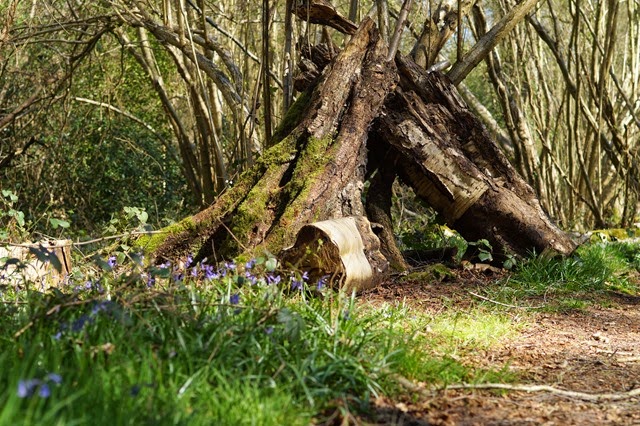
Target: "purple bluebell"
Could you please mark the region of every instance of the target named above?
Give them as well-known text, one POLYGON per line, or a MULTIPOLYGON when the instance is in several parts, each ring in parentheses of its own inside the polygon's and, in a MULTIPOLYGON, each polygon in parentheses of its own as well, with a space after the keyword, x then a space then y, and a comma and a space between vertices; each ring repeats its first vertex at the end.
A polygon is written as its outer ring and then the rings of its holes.
POLYGON ((264 331, 267 335, 269 335, 273 333, 274 329, 274 327, 272 326, 267 326, 264 331))
POLYGON ((266 279, 268 284, 272 285, 276 285, 280 283, 281 281, 281 276, 279 275, 267 274, 266 279))
POLYGON ((210 280, 217 279, 220 275, 215 271, 213 266, 211 265, 203 265, 202 268, 204 272, 205 278, 205 279, 210 280))
POLYGON ((117 259, 116 256, 111 256, 110 258, 109 256, 107 263, 110 268, 114 268, 115 267, 117 263, 117 259))
POLYGON ((294 290, 302 290, 303 288, 303 281, 295 278, 292 278, 291 283, 291 289, 294 290))
POLYGON ((256 260, 254 259, 252 259, 245 263, 245 269, 249 270, 253 268, 255 266, 256 262, 256 260))
POLYGON ((229 300, 230 304, 235 305, 236 305, 239 303, 240 299, 240 295, 236 293, 236 294, 231 295, 229 300))
POLYGON ((45 380, 50 381, 58 385, 60 385, 62 382, 62 378, 59 374, 55 373, 49 373, 45 376, 45 380))
POLYGON ((318 281, 316 285, 316 289, 319 291, 321 291, 325 286, 330 276, 331 275, 323 275, 318 281))
POLYGON ((39 389, 38 393, 41 398, 48 398, 51 394, 51 392, 48 384, 46 383, 42 383, 39 388, 39 389))
POLYGON ((29 397, 33 395, 42 382, 38 379, 28 379, 26 380, 19 380, 17 392, 18 397, 23 398, 29 397))
POLYGON ((258 278, 248 271, 245 272, 245 278, 252 284, 250 285, 254 285, 257 283, 258 279, 258 278))

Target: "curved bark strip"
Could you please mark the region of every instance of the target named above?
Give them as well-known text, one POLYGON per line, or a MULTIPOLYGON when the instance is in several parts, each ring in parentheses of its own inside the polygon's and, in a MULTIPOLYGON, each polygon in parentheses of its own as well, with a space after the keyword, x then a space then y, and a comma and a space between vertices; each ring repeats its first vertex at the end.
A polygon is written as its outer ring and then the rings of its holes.
POLYGON ((359 291, 374 287, 384 278, 384 274, 388 268, 388 263, 385 257, 380 253, 380 241, 372 231, 371 224, 365 216, 354 216, 318 222, 303 226, 299 232, 294 245, 281 253, 281 259, 284 264, 307 271, 309 275, 310 282, 316 282, 324 276, 330 276, 329 283, 340 287, 348 292, 355 290, 359 291))

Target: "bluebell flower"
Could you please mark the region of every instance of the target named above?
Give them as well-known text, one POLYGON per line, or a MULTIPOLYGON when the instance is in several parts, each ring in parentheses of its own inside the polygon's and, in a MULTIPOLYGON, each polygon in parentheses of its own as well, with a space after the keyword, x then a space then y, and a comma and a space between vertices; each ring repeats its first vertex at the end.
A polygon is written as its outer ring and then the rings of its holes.
POLYGON ((137 396, 139 393, 141 389, 140 385, 138 385, 136 384, 130 388, 130 396, 133 397, 137 396))
POLYGON ((234 261, 230 261, 232 262, 225 262, 224 265, 227 270, 234 270, 236 269, 236 265, 234 261))
POLYGON ((51 392, 48 384, 46 383, 42 383, 39 388, 39 396, 42 398, 47 398, 50 396, 51 392))
POLYGON ((236 293, 236 294, 231 295, 229 300, 230 304, 235 305, 236 305, 239 303, 240 299, 240 295, 236 293))
POLYGON ((320 291, 324 288, 330 276, 331 275, 323 275, 318 281, 316 285, 317 290, 320 291))
POLYGON ((252 284, 250 285, 255 285, 257 282, 258 280, 259 279, 250 272, 248 271, 246 272, 245 273, 245 278, 252 284))
POLYGON ((149 287, 149 288, 154 286, 156 281, 155 277, 153 275, 149 275, 146 282, 147 287, 149 287))
POLYGON ((42 382, 38 379, 28 379, 26 380, 19 380, 17 392, 18 397, 23 398, 29 397, 33 395, 42 382))
POLYGON ((116 256, 112 256, 108 258, 107 264, 108 264, 110 268, 114 268, 116 266, 117 262, 116 256))
POLYGON ((19 380, 17 392, 17 396, 20 398, 25 398, 33 396, 37 391, 39 396, 42 398, 48 398, 51 394, 49 383, 60 385, 62 382, 62 377, 58 374, 54 373, 50 373, 46 375, 44 380, 36 379, 19 380))
POLYGON ((185 265, 185 267, 190 267, 193 261, 193 257, 190 253, 187 257, 185 265))
POLYGON ((301 278, 302 278, 302 280, 306 282, 307 280, 308 282, 309 276, 308 271, 304 271, 301 278))
POLYGON ((268 274, 266 277, 267 281, 268 284, 272 285, 276 285, 280 283, 281 281, 281 276, 279 275, 268 274))
POLYGON ((252 259, 245 263, 245 269, 249 270, 253 268, 255 266, 256 262, 256 260, 254 259, 252 259))
POLYGON ((269 335, 273 333, 274 329, 274 327, 272 326, 267 326, 264 331, 267 335, 269 335))
POLYGON ((194 266, 191 270, 191 276, 193 277, 197 277, 198 275, 198 269, 195 267, 194 266))
POLYGON ((50 373, 45 376, 45 380, 50 381, 58 385, 60 385, 62 382, 62 378, 59 374, 55 373, 50 373))
POLYGON ((302 290, 303 288, 303 282, 304 281, 293 278, 292 277, 291 284, 291 289, 294 290, 302 290))
POLYGON ((87 322, 90 320, 88 316, 84 315, 78 318, 79 319, 74 320, 71 326, 71 331, 74 332, 78 332, 82 330, 87 322))
POLYGON ((106 300, 102 300, 104 301, 97 302, 93 304, 92 309, 91 315, 94 316, 100 312, 102 311, 106 311, 110 309, 113 303, 112 301, 106 300))
POLYGON ((86 290, 90 290, 93 286, 92 282, 90 280, 86 282, 85 281, 84 287, 86 290))
POLYGON ((205 279, 210 280, 216 279, 220 276, 219 275, 214 269, 212 265, 203 265, 202 268, 204 272, 205 278, 205 279))

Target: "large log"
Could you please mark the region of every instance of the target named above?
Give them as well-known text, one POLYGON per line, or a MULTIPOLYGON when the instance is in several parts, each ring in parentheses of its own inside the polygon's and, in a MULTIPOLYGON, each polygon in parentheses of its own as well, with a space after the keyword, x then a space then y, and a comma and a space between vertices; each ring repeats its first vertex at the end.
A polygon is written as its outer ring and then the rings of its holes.
POLYGON ((394 63, 384 61, 387 49, 372 20, 365 20, 349 42, 323 73, 306 106, 286 137, 267 151, 252 170, 231 190, 225 194, 209 208, 168 229, 168 235, 155 236, 142 239, 139 244, 155 254, 157 259, 174 259, 192 254, 197 259, 206 257, 227 258, 245 251, 268 250, 274 253, 293 243, 297 231, 305 224, 334 218, 365 215, 362 200, 366 159, 366 142, 370 124, 378 114, 386 96, 395 86, 398 78, 394 63))
POLYGON ((306 72, 297 82, 313 91, 302 95, 292 109, 300 115, 286 117, 273 145, 235 187, 221 197, 209 208, 167 230, 168 236, 155 236, 141 240, 140 244, 155 254, 157 260, 183 258, 192 253, 196 260, 206 257, 228 258, 242 253, 265 249, 275 253, 292 244, 298 231, 303 229, 297 245, 285 253, 284 258, 291 264, 313 268, 325 274, 327 265, 336 265, 337 270, 353 288, 378 282, 379 277, 349 279, 349 268, 343 258, 356 250, 355 258, 367 259, 369 265, 363 269, 383 274, 389 262, 395 270, 408 267, 396 245, 390 218, 391 185, 397 175, 412 187, 416 193, 434 207, 450 225, 470 241, 485 239, 492 243, 497 261, 502 254, 525 256, 532 252, 572 253, 574 245, 568 236, 554 225, 541 208, 533 190, 516 172, 480 123, 467 107, 448 78, 436 72, 429 73, 401 56, 386 62, 387 49, 371 20, 365 20, 343 50, 328 63, 320 48, 309 54, 306 72), (333 246, 305 263, 296 262, 317 239, 335 242, 333 246), (335 235, 325 227, 326 220, 358 216, 357 229, 338 220, 340 231, 335 235), (362 244, 351 245, 343 237, 349 228, 354 241, 361 240, 362 244), (364 206, 362 201, 367 179, 370 185, 364 206), (320 226, 304 227, 315 222, 322 222, 320 226))
POLYGON ((401 77, 400 86, 385 104, 384 110, 377 122, 376 130, 399 154, 397 170, 402 179, 410 185, 418 195, 438 211, 449 226, 456 230, 468 241, 487 239, 494 249, 494 256, 498 261, 506 255, 526 256, 535 253, 549 252, 567 255, 575 249, 575 245, 568 235, 552 223, 542 208, 533 190, 517 173, 480 122, 470 111, 447 77, 437 72, 428 73, 410 61, 399 56, 396 60, 401 77))

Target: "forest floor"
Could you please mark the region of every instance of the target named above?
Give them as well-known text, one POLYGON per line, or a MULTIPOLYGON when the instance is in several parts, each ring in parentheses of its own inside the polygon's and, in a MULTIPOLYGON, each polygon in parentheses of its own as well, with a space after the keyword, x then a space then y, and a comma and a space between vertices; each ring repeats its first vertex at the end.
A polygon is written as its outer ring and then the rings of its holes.
MULTIPOLYGON (((514 307, 503 307, 508 315, 522 319, 523 326, 499 344, 464 355, 462 362, 475 368, 492 368, 498 371, 506 365, 517 377, 511 385, 548 385, 554 388, 582 393, 597 394, 624 393, 640 387, 640 298, 612 293, 592 301, 584 309, 565 311, 544 310, 535 311, 514 307)), ((357 422, 365 424, 440 425, 640 425, 640 395, 630 398, 597 402, 586 401, 578 396, 559 395, 549 391, 534 392, 475 389, 434 389, 418 382, 414 390, 405 392, 394 400, 379 397, 372 418, 357 422)), ((391 281, 363 295, 362 299, 372 304, 397 303, 400 299, 416 310, 434 316, 444 309, 466 311, 480 304, 492 304, 471 294, 487 286, 494 285, 498 277, 475 271, 461 270, 451 279, 437 283, 391 281)), ((531 305, 543 304, 545 300, 531 300, 531 305)))

